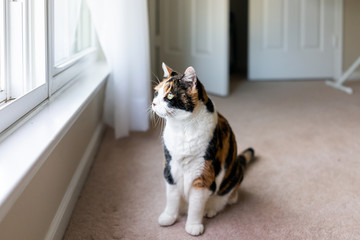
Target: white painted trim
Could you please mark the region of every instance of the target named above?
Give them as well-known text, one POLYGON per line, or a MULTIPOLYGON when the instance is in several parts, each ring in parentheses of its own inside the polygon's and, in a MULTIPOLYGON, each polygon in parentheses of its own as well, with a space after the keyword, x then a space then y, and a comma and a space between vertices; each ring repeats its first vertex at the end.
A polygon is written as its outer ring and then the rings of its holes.
POLYGON ((54 76, 50 77, 52 83, 50 89, 49 88, 50 94, 50 96, 70 82, 76 80, 77 76, 90 67, 96 60, 98 53, 98 52, 93 49, 86 51, 86 55, 81 55, 81 58, 76 59, 73 63, 74 64, 69 64, 54 76))
POLYGON ((0 124, 0 133, 2 132, 13 124, 24 115, 29 112, 37 106, 47 98, 48 85, 45 83, 40 86, 34 89, 20 97, 15 100, 8 103, 3 103, 0 108, 1 123, 0 124))
POLYGON ((1 2, 0 3, 0 54, 1 52, 0 56, 0 103, 6 99, 6 95, 5 72, 5 58, 6 60, 5 54, 6 56, 5 47, 5 43, 7 34, 5 34, 6 27, 5 24, 5 16, 6 18, 5 11, 5 2, 3 1, 1 2))
MULTIPOLYGON (((71 81, 74 80, 74 76, 78 75, 82 72, 89 68, 89 65, 93 63, 97 59, 98 55, 98 47, 94 33, 92 38, 92 46, 72 56, 64 62, 62 62, 56 66, 54 61, 55 47, 54 16, 54 0, 47 0, 48 12, 48 17, 47 21, 48 37, 47 42, 48 46, 48 63, 49 63, 47 68, 49 81, 49 96, 53 95, 57 91, 71 81)), ((93 33, 95 30, 93 27, 93 33)))
POLYGON ((5 184, 0 184, 0 223, 15 202, 47 159, 48 157, 96 94, 104 86, 107 77, 110 71, 106 63, 98 63, 80 76, 79 80, 73 83, 70 88, 62 90, 46 101, 39 112, 35 111, 35 115, 25 119, 27 121, 14 130, 9 129, 10 132, 6 132, 0 135, 5 138, 0 143, 0 151, 3 155, 0 159, 0 183, 7 183, 5 184), (18 145, 24 146, 21 151, 18 151, 18 145), (34 135, 40 140, 34 142, 34 135), (29 143, 32 143, 30 148, 29 143))
POLYGON ((72 213, 82 189, 89 171, 101 142, 102 138, 105 128, 104 124, 100 123, 97 127, 75 172, 65 194, 57 211, 52 221, 47 234, 44 240, 61 240, 66 230, 68 223, 70 220, 72 213))
MULTIPOLYGON (((17 98, 6 103, 2 103, 0 107, 0 118, 2 119, 0 123, 0 134, 25 115, 31 111, 48 97, 48 86, 46 74, 46 68, 45 63, 47 59, 46 55, 47 53, 47 43, 45 39, 46 34, 47 34, 45 17, 46 15, 46 2, 44 1, 36 1, 35 5, 30 7, 28 1, 21 3, 24 8, 24 15, 23 32, 24 42, 21 46, 25 49, 24 54, 19 61, 16 56, 12 61, 10 56, 11 47, 6 48, 6 46, 11 46, 11 37, 10 24, 6 24, 6 26, 2 26, 6 33, 0 42, 3 42, 3 46, 0 46, 0 52, 2 51, 5 55, 0 61, 4 61, 1 67, 0 72, 5 80, 5 93, 7 99, 14 97, 17 98), (41 79, 41 83, 27 93, 23 93, 23 88, 25 85, 18 83, 14 85, 9 83, 16 79, 11 78, 13 72, 18 72, 18 63, 24 66, 23 78, 26 79, 26 83, 34 77, 41 79), (38 14, 39 19, 41 19, 41 23, 28 21, 30 11, 34 14, 38 14), (45 71, 45 74, 41 74, 31 75, 29 67, 40 69, 45 71), (31 33, 36 35, 37 32, 29 33, 34 28, 39 28, 43 34, 37 34, 40 36, 36 39, 30 38, 31 33), (12 86, 17 86, 21 88, 18 95, 13 96, 12 86), (37 53, 41 58, 41 62, 44 61, 44 64, 39 65, 38 60, 32 59, 37 53), (27 46, 34 40, 35 47, 27 46), (15 64, 16 68, 12 69, 10 66, 13 61, 15 64), (37 51, 35 55, 33 51, 37 51)), ((3 17, 3 21, 8 23, 11 22, 9 15, 10 6, 16 2, 4 1, 3 17)))

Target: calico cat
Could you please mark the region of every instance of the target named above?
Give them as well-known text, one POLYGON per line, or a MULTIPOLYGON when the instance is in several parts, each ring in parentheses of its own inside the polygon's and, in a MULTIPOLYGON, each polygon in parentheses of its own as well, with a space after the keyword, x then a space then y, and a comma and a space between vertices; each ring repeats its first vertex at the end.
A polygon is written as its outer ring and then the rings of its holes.
POLYGON ((152 110, 160 117, 165 119, 166 123, 163 133, 163 143, 165 158, 164 176, 166 183, 166 206, 158 221, 161 226, 168 226, 174 224, 183 205, 188 208, 185 231, 192 235, 201 235, 205 229, 202 223, 203 216, 213 217, 228 204, 236 203, 238 196, 238 188, 243 178, 245 167, 254 156, 254 150, 250 148, 244 151, 241 155, 237 156, 237 146, 234 134, 228 122, 221 114, 217 112, 215 107, 198 78, 193 67, 188 67, 183 75, 179 73, 162 63, 164 74, 163 80, 155 88, 155 92, 152 104, 152 110))

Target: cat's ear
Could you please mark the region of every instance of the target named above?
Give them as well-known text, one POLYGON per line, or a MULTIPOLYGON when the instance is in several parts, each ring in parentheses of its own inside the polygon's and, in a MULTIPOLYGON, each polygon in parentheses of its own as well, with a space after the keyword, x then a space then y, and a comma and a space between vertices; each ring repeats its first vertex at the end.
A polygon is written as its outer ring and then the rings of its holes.
POLYGON ((184 78, 183 76, 184 81, 193 83, 194 84, 196 83, 197 79, 196 73, 194 68, 191 66, 187 68, 184 74, 184 78))
POLYGON ((168 78, 171 74, 173 71, 170 67, 168 67, 163 61, 162 66, 162 68, 164 72, 163 78, 168 78))

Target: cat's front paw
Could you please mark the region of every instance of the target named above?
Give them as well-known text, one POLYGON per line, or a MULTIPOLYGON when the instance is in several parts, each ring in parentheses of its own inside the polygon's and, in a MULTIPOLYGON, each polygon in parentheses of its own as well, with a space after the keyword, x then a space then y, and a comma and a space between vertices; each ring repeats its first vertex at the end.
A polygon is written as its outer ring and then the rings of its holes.
POLYGON ((169 226, 175 223, 175 222, 177 218, 176 216, 172 216, 165 212, 164 212, 159 216, 158 221, 161 226, 169 226))
POLYGON ((204 225, 202 224, 186 224, 185 231, 186 229, 186 232, 192 235, 196 236, 202 234, 204 231, 204 225))

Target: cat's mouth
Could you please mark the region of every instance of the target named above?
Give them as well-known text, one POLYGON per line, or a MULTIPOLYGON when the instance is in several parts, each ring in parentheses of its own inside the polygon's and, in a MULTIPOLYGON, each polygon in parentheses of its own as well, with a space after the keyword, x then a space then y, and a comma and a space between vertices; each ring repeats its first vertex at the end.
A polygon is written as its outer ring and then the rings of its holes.
POLYGON ((155 111, 155 112, 157 115, 158 116, 162 118, 165 118, 167 116, 164 114, 162 114, 155 111))
POLYGON ((152 105, 152 109, 156 114, 157 115, 162 118, 170 117, 174 117, 175 113, 175 111, 168 110, 166 109, 161 109, 157 107, 153 106, 152 105))
POLYGON ((152 108, 153 112, 158 116, 162 118, 165 118, 166 116, 166 112, 163 112, 158 109, 158 108, 153 105, 152 108))

